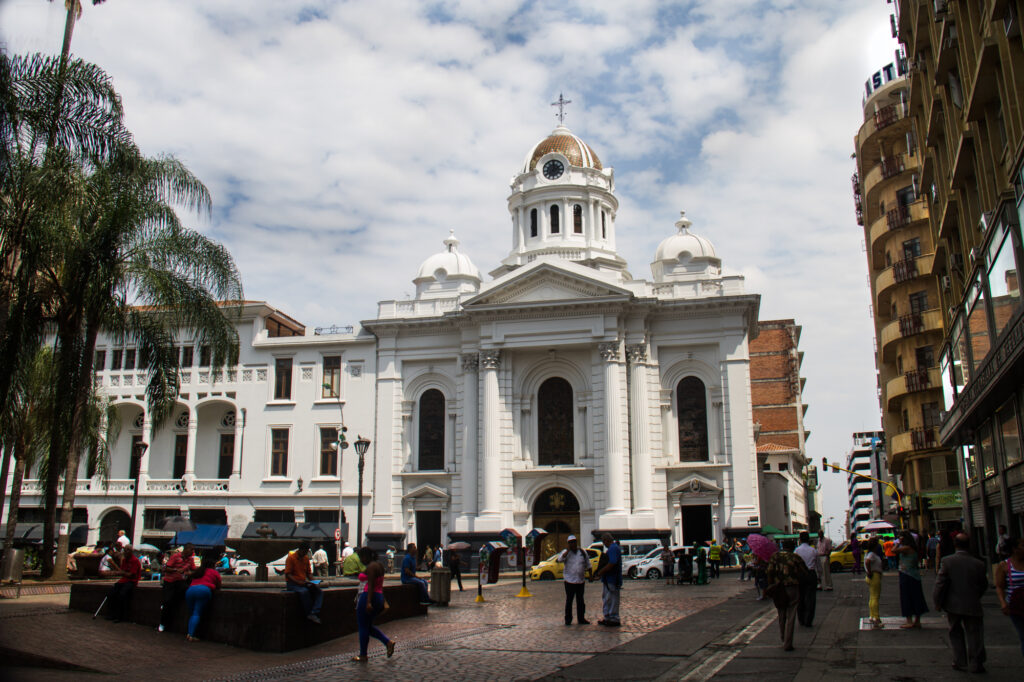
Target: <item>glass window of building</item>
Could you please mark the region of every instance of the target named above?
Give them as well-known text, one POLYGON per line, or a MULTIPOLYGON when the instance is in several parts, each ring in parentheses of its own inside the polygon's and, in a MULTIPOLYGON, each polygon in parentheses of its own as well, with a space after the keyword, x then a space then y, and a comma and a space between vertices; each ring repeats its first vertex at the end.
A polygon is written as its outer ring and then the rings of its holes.
POLYGON ((552 377, 543 382, 539 388, 537 397, 538 405, 538 464, 543 465, 570 465, 574 463, 574 431, 573 408, 573 390, 568 381, 559 377, 552 377))
POLYGON ((964 463, 964 468, 966 479, 965 484, 969 486, 978 483, 978 474, 977 449, 975 445, 969 445, 960 448, 959 450, 964 463))
POLYGON ((136 349, 128 349, 125 351, 124 362, 124 370, 134 370, 136 363, 136 349))
POLYGON ((559 209, 558 205, 552 205, 550 208, 550 234, 557 234, 560 232, 559 209))
POLYGON ((418 468, 422 470, 442 470, 444 466, 445 426, 446 401, 442 392, 436 389, 428 389, 420 398, 419 409, 418 468))
POLYGON ((203 345, 200 348, 199 367, 211 367, 211 349, 209 345, 203 345))
POLYGON ((1021 305, 1021 300, 1018 279, 1018 270, 1015 264, 1013 241, 1008 233, 993 242, 991 262, 988 274, 988 287, 993 316, 994 330, 997 338, 1021 305))
POLYGON ((911 293, 908 298, 910 306, 910 312, 914 314, 920 314, 928 309, 928 294, 926 290, 911 293))
POLYGON ((573 232, 576 234, 582 234, 583 230, 583 217, 581 205, 577 204, 573 208, 573 232))
POLYGON ((676 390, 678 421, 678 432, 680 461, 707 461, 709 457, 705 385, 699 378, 691 376, 681 380, 676 390))
POLYGON ((222 433, 220 436, 218 466, 218 478, 222 479, 226 479, 230 477, 233 469, 234 458, 235 436, 233 433, 222 433))
POLYGON ((991 342, 989 334, 988 318, 985 301, 985 293, 981 281, 982 274, 980 272, 972 287, 971 292, 967 299, 969 304, 967 322, 967 330, 969 337, 972 373, 976 373, 978 368, 986 358, 991 348, 991 342))
POLYGON ((338 398, 340 395, 340 383, 341 371, 340 356, 327 356, 323 358, 323 370, 322 393, 322 398, 338 398))
POLYGON ((287 476, 288 462, 289 430, 285 428, 275 428, 271 430, 271 443, 272 447, 271 458, 271 465, 270 476, 287 476))
POLYGON ((275 379, 274 400, 290 400, 292 388, 292 358, 277 358, 275 361, 275 379))
POLYGON ((175 435, 175 440, 172 475, 173 478, 180 478, 184 476, 186 469, 188 439, 188 435, 179 433, 175 435))
POLYGON ((538 237, 538 213, 536 208, 530 210, 530 237, 538 237))
POLYGON ((1000 410, 998 416, 1005 466, 1007 467, 1015 465, 1022 461, 1022 454, 1019 427, 1019 422, 1017 417, 1015 401, 1011 399, 1000 410))
POLYGON ((921 243, 920 239, 915 237, 902 243, 903 251, 903 257, 906 259, 915 258, 921 256, 921 243))
POLYGON ((106 350, 95 350, 94 367, 94 371, 102 371, 106 369, 106 350))
POLYGON ((946 348, 943 353, 941 360, 941 377, 943 393, 944 405, 947 410, 954 404, 956 397, 953 381, 953 376, 952 355, 950 349, 946 348))
POLYGON ((112 351, 111 360, 111 365, 110 369, 115 371, 119 371, 122 369, 123 359, 123 349, 116 349, 112 351))
POLYGON ((991 424, 987 423, 982 426, 980 436, 980 446, 978 454, 979 462, 984 478, 988 478, 995 475, 995 459, 994 444, 992 434, 991 424))
POLYGON ((338 431, 337 427, 326 427, 322 426, 320 429, 320 461, 319 472, 321 476, 337 476, 337 470, 338 450, 336 444, 338 437, 338 431))
POLYGON ((193 364, 193 346, 188 345, 186 346, 182 346, 181 351, 181 367, 191 367, 193 364))
POLYGON ((917 368, 929 368, 934 366, 934 350, 931 345, 915 348, 915 356, 917 368))

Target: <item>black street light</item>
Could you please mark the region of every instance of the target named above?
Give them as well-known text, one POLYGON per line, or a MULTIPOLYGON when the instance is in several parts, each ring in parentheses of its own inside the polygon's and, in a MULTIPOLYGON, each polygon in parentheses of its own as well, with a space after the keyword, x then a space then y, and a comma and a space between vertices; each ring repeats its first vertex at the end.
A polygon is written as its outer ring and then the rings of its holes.
POLYGON ((131 456, 132 458, 132 469, 134 473, 134 478, 133 497, 129 537, 134 548, 136 543, 135 537, 137 506, 139 490, 139 484, 141 465, 141 459, 148 447, 147 443, 141 441, 133 444, 131 456))
POLYGON ((358 464, 357 531, 356 539, 358 546, 362 546, 363 493, 363 482, 365 459, 365 455, 371 442, 360 434, 354 444, 355 450, 358 456, 358 464))

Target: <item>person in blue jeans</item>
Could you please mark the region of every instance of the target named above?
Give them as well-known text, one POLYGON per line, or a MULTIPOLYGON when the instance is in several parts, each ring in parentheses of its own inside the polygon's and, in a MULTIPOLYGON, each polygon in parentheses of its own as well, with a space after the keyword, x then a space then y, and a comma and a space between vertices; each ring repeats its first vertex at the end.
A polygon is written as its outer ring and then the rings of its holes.
POLYGON ((319 615, 323 600, 323 592, 318 585, 319 581, 313 582, 312 571, 309 555, 310 545, 308 541, 303 541, 298 549, 288 554, 285 567, 286 589, 297 593, 307 619, 319 625, 321 621, 319 615))
POLYGON ((403 560, 401 570, 401 580, 402 584, 414 584, 418 586, 420 594, 420 603, 426 605, 433 604, 428 591, 428 582, 416 576, 417 550, 415 543, 411 543, 407 545, 407 552, 403 560))
POLYGON ((217 553, 208 550, 204 555, 199 569, 193 572, 192 581, 185 594, 186 605, 190 614, 188 625, 187 641, 198 641, 197 634, 203 614, 212 598, 213 594, 221 585, 221 578, 219 573, 216 569, 217 559, 217 553))
POLYGON ((602 539, 605 549, 606 563, 602 561, 597 573, 603 584, 603 619, 597 623, 606 626, 616 627, 621 625, 619 615, 620 594, 622 583, 622 573, 621 550, 620 546, 609 533, 604 533, 602 539))
POLYGON ((385 645, 388 659, 393 656, 396 643, 373 625, 373 621, 386 607, 386 602, 383 594, 384 570, 373 550, 363 547, 358 550, 359 558, 365 566, 364 572, 359 575, 361 585, 356 604, 356 612, 359 635, 360 654, 352 659, 355 662, 367 662, 369 640, 372 635, 385 645))

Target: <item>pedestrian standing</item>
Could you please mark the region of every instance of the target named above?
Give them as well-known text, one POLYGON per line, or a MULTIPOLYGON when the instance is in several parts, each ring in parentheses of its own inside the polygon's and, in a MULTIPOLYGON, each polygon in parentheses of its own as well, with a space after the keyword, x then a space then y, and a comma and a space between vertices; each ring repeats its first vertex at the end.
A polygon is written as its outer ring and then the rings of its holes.
POLYGON ((675 557, 672 551, 667 547, 663 547, 660 557, 663 565, 663 571, 668 585, 672 584, 674 580, 674 573, 675 557))
POLYGON ((852 534, 850 542, 850 550, 853 557, 853 566, 852 570, 853 574, 858 575, 862 572, 862 549, 860 543, 855 535, 852 534))
POLYGON ((189 614, 187 640, 193 642, 198 641, 197 634, 203 614, 210 602, 214 592, 221 587, 220 573, 216 569, 216 552, 208 549, 203 555, 200 567, 193 572, 192 579, 185 596, 189 614))
POLYGON ((894 538, 890 537, 883 542, 882 547, 885 559, 885 564, 886 570, 894 570, 897 566, 897 562, 895 549, 896 545, 894 538))
POLYGON ((356 611, 360 650, 359 655, 352 658, 353 662, 367 662, 369 639, 372 636, 385 644, 387 658, 393 657, 396 642, 390 639, 373 624, 373 620, 388 607, 383 594, 384 570, 374 551, 366 547, 358 549, 360 560, 365 565, 365 571, 359 575, 361 590, 357 598, 356 611))
POLYGON ((721 551, 722 549, 715 539, 712 539, 708 552, 708 559, 710 566, 710 577, 716 579, 720 577, 721 551))
POLYGON ((328 569, 329 561, 328 556, 322 544, 319 544, 312 557, 312 565, 316 576, 325 577, 328 575, 328 569))
POLYGON ((457 550, 452 549, 448 551, 448 564, 450 571, 449 586, 453 580, 457 581, 459 588, 459 592, 463 591, 463 586, 461 576, 461 566, 462 560, 460 555, 457 550))
POLYGON ((995 557, 997 562, 1003 562, 1008 559, 1012 552, 1008 530, 1006 525, 999 525, 995 549, 995 557))
POLYGON ((899 586, 901 613, 907 621, 900 628, 920 628, 920 616, 929 611, 924 596, 916 546, 910 531, 904 531, 901 537, 901 543, 899 547, 893 550, 894 556, 898 557, 899 573, 899 586))
POLYGON ((872 538, 867 545, 868 554, 866 558, 865 565, 867 575, 865 579, 869 587, 869 616, 873 629, 882 629, 883 625, 880 616, 879 605, 883 566, 882 551, 879 546, 877 539, 872 538))
POLYGON ((421 566, 423 570, 429 571, 431 568, 432 559, 433 555, 433 549, 431 546, 427 545, 423 553, 421 561, 421 566))
POLYGON ((830 561, 830 557, 832 552, 832 543, 830 539, 826 537, 823 531, 819 530, 818 535, 818 539, 816 547, 818 567, 818 576, 820 580, 819 588, 829 592, 833 590, 830 561))
POLYGON ((160 623, 157 630, 163 633, 173 622, 177 606, 184 600, 188 584, 187 579, 194 568, 194 546, 188 542, 179 552, 174 552, 169 555, 162 571, 162 586, 160 623))
POLYGON ((772 598, 777 610, 783 651, 792 651, 796 618, 800 600, 800 585, 802 578, 807 571, 805 562, 792 552, 792 541, 787 541, 785 549, 772 555, 766 567, 766 593, 772 598))
POLYGON ((604 533, 602 537, 607 562, 598 571, 597 577, 601 578, 603 585, 602 599, 603 605, 603 619, 598 623, 607 626, 616 627, 621 625, 619 614, 620 600, 620 594, 622 583, 621 547, 613 538, 610 533, 604 533))
POLYGON ((567 541, 568 547, 556 557, 556 561, 564 564, 564 586, 566 598, 564 616, 565 625, 572 625, 572 605, 575 600, 577 621, 580 624, 590 624, 585 617, 585 602, 584 598, 585 582, 591 572, 590 560, 586 552, 578 546, 578 541, 575 535, 569 535, 567 541))
POLYGON ((708 549, 702 545, 698 547, 696 559, 697 573, 696 584, 701 585, 708 584, 707 564, 708 562, 708 549))
POLYGON ((1024 655, 1024 539, 1008 538, 1008 545, 1011 549, 1011 554, 1009 558, 995 567, 995 584, 1001 610, 1009 617, 1019 637, 1022 655, 1024 655))
POLYGON ((943 559, 934 588, 933 597, 936 608, 945 612, 949 628, 949 638, 954 658, 952 667, 957 670, 968 669, 975 673, 984 672, 984 664, 986 657, 981 599, 988 586, 985 564, 969 554, 969 537, 961 532, 954 539, 955 553, 943 559))
POLYGON ((816 609, 816 593, 818 584, 817 575, 817 550, 811 546, 809 532, 803 530, 799 535, 800 544, 793 552, 804 562, 807 572, 802 578, 800 584, 800 600, 797 614, 797 618, 801 625, 808 627, 812 627, 816 609))
POLYGON ((939 569, 939 559, 938 555, 939 539, 937 533, 931 532, 928 536, 925 546, 926 558, 926 567, 931 569, 937 573, 939 569))
POLYGON ((748 578, 747 572, 750 561, 750 548, 744 543, 741 544, 739 540, 737 540, 736 547, 736 553, 738 558, 740 569, 739 581, 746 581, 748 578))

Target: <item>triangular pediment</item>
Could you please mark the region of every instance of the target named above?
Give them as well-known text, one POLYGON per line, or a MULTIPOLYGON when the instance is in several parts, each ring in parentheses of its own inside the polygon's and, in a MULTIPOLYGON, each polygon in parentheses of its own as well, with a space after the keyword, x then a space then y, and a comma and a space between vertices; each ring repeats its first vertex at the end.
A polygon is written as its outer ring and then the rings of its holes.
POLYGON ((668 494, 679 494, 695 496, 701 496, 720 495, 723 489, 717 485, 711 480, 698 474, 693 474, 683 478, 670 488, 668 494))
POLYGON ((627 298, 631 296, 630 291, 588 274, 552 263, 542 263, 507 275, 497 280, 486 290, 464 303, 465 307, 577 301, 590 299, 627 298))
POLYGON ((403 499, 425 498, 429 499, 433 498, 437 499, 446 500, 450 499, 449 494, 443 489, 430 483, 424 483, 404 495, 403 499))

